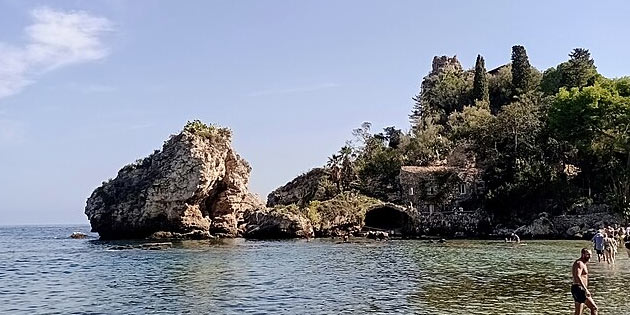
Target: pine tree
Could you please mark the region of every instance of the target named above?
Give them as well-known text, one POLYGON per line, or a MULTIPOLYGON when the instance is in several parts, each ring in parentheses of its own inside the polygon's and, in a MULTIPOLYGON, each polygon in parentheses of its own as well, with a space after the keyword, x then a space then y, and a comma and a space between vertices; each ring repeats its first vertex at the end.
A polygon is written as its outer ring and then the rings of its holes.
POLYGON ((533 88, 533 78, 532 71, 525 48, 519 45, 512 46, 512 89, 515 96, 523 94, 527 92, 533 88))
POLYGON ((593 84, 593 77, 597 74, 595 65, 588 49, 576 48, 569 54, 570 60, 567 62, 565 72, 564 70, 562 81, 563 85, 569 88, 574 87, 582 88, 582 87, 593 84))
POLYGON ((479 54, 476 61, 474 78, 473 85, 473 101, 489 101, 489 88, 487 75, 484 58, 479 54))

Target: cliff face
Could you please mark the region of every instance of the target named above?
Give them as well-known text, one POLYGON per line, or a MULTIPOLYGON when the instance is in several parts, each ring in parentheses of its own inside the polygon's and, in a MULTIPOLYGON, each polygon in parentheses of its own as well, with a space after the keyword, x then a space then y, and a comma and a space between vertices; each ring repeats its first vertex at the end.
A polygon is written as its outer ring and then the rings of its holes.
POLYGON ((209 126, 197 121, 186 125, 183 131, 167 140, 161 150, 133 164, 123 167, 115 178, 105 183, 94 191, 87 201, 85 213, 90 221, 93 231, 98 233, 103 239, 135 238, 146 237, 153 234, 162 236, 200 238, 214 235, 231 237, 240 235, 239 225, 242 220, 244 211, 263 206, 248 190, 247 186, 251 169, 247 162, 234 152, 231 146, 231 133, 228 129, 209 126))
POLYGON ((285 185, 278 188, 269 194, 267 200, 267 206, 272 207, 280 205, 288 205, 292 204, 301 205, 305 205, 312 201, 317 201, 326 200, 332 198, 339 193, 337 188, 329 179, 330 173, 323 168, 314 168, 308 172, 297 177, 285 185))

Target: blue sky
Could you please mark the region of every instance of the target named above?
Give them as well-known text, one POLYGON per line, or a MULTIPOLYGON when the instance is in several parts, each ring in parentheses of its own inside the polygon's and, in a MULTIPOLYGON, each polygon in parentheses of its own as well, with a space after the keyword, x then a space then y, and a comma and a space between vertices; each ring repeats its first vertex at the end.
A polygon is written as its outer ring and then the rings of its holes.
POLYGON ((253 166, 250 188, 265 197, 270 191, 311 168, 321 165, 351 137, 351 130, 368 120, 378 129, 393 125, 408 129, 408 116, 422 77, 429 71, 433 55, 457 55, 464 67, 472 67, 477 53, 484 55, 488 69, 509 62, 511 45, 524 44, 532 64, 542 70, 566 60, 568 52, 577 46, 590 49, 601 74, 613 77, 630 74, 630 44, 628 40, 630 4, 623 2, 536 1, 526 5, 520 1, 194 1, 42 1, 0 0, 0 224, 88 223, 83 213, 86 197, 103 181, 114 176, 119 168, 159 148, 168 136, 179 131, 187 120, 197 119, 233 128, 235 149, 253 166))

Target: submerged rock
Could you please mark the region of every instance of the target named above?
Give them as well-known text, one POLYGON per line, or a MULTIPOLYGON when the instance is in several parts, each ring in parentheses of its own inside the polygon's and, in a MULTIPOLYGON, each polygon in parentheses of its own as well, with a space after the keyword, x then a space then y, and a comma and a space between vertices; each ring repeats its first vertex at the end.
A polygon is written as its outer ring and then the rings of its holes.
POLYGON ((159 243, 146 243, 131 245, 118 245, 108 248, 108 250, 129 250, 133 249, 152 250, 160 250, 167 249, 172 247, 172 243, 168 242, 163 242, 159 243))
POLYGON ((170 237, 199 238, 212 235, 232 237, 240 235, 238 224, 246 210, 262 207, 262 202, 248 191, 247 186, 251 169, 247 162, 238 155, 231 146, 231 133, 229 129, 206 125, 198 121, 194 121, 187 124, 181 133, 170 137, 164 144, 162 150, 155 152, 149 156, 121 169, 115 178, 104 183, 94 191, 87 201, 85 211, 94 232, 98 232, 102 239, 145 238, 157 232, 170 233, 170 237))
POLYGON ((387 239, 389 238, 389 234, 387 232, 381 231, 369 231, 368 233, 367 231, 366 237, 370 239, 383 240, 387 239))

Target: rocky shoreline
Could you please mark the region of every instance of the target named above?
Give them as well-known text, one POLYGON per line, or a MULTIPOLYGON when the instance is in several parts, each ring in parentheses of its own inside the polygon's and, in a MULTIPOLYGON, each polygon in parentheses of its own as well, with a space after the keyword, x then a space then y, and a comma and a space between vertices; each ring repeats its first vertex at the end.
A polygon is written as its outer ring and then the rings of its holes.
POLYGON ((116 177, 105 182, 88 198, 85 210, 93 231, 99 233, 100 239, 205 239, 221 237, 241 237, 253 239, 272 239, 361 236, 383 233, 388 237, 429 238, 502 238, 514 232, 523 238, 590 239, 597 229, 611 225, 628 223, 622 218, 608 211, 590 212, 582 214, 554 216, 544 213, 525 223, 512 222, 497 224, 493 218, 482 210, 420 213, 416 209, 366 196, 355 190, 341 191, 330 181, 330 170, 316 168, 272 192, 265 203, 247 189, 251 167, 231 146, 231 130, 194 121, 188 123, 179 134, 171 136, 160 150, 121 169, 116 177))

